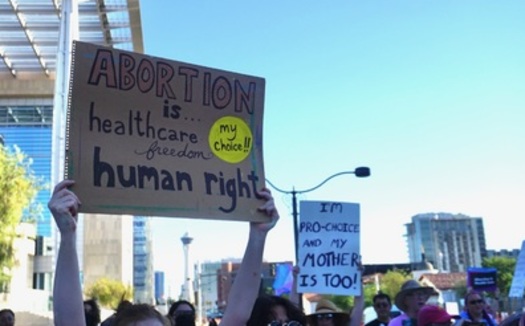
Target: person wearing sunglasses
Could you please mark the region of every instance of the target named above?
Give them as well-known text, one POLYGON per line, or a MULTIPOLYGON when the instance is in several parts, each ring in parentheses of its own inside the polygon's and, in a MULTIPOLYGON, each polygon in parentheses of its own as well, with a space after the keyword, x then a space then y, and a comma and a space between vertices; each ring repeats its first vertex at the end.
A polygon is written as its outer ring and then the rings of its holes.
POLYGON ((380 292, 373 297, 373 307, 376 313, 377 318, 364 325, 367 326, 387 326, 391 319, 391 311, 392 305, 390 296, 384 293, 380 292))
POLYGON ((419 311, 426 303, 431 296, 437 294, 433 287, 425 286, 421 285, 418 281, 411 279, 403 283, 400 290, 396 295, 394 299, 395 305, 404 313, 390 320, 388 326, 417 326, 417 315, 419 311))
POLYGON ((488 326, 496 326, 497 323, 493 317, 489 315, 486 310, 486 306, 485 299, 482 293, 477 291, 471 290, 465 295, 464 300, 464 310, 460 314, 462 320, 469 322, 478 323, 482 323, 488 326))
POLYGON ((349 313, 344 312, 331 301, 325 299, 321 299, 316 304, 314 313, 307 316, 308 325, 313 326, 345 326, 349 324, 350 318, 349 313))
POLYGON ((174 326, 195 326, 195 307, 189 302, 185 300, 180 300, 172 303, 168 312, 168 317, 172 322, 174 326))
MULTIPOLYGON (((315 312, 307 317, 308 326, 361 326, 363 322, 364 298, 364 294, 363 283, 361 283, 361 294, 354 297, 354 305, 351 309, 351 314, 342 311, 331 301, 324 299, 320 300, 316 305, 315 312)), ((363 267, 360 262, 359 271, 363 273, 363 267)))
POLYGON ((302 310, 293 302, 284 297, 273 295, 261 295, 256 300, 249 319, 246 324, 246 326, 306 326, 306 317, 302 310))

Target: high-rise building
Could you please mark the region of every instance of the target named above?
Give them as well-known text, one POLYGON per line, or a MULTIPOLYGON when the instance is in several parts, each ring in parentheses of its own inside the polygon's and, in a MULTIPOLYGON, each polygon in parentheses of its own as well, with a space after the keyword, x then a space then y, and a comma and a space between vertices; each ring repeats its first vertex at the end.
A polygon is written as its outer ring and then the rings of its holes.
POLYGON ((480 267, 483 260, 487 255, 485 236, 482 217, 471 217, 460 214, 438 213, 428 213, 426 214, 419 214, 412 217, 412 222, 405 225, 407 232, 406 236, 409 254, 409 259, 411 263, 421 261, 422 257, 433 264, 435 268, 441 271, 456 272, 465 272, 468 267, 480 267))
MULTIPOLYGON (((16 145, 33 160, 33 171, 48 187, 39 192, 37 199, 43 209, 37 222, 37 242, 34 263, 33 288, 50 290, 55 266, 54 256, 56 252, 54 224, 46 208, 51 189, 52 159, 53 125, 53 114, 60 20, 61 15, 59 6, 60 2, 48 1, 19 1, 14 5, 3 6, 0 15, 0 52, 0 133, 6 146, 16 145)), ((79 39, 85 42, 139 52, 143 52, 143 45, 139 7, 139 0, 95 0, 91 1, 78 1, 78 15, 79 39)), ((81 270, 84 264, 83 258, 88 256, 83 250, 83 246, 78 246, 81 270)), ((81 242, 83 238, 82 226, 80 221, 78 238, 81 242)), ((89 278, 88 271, 83 271, 84 278, 89 278)), ((98 217, 94 217, 88 221, 94 221, 98 217)))
POLYGON ((154 304, 155 300, 154 285, 153 260, 152 239, 151 233, 150 217, 135 216, 133 222, 133 277, 134 299, 135 302, 154 304))
POLYGON ((30 216, 36 219, 36 245, 32 288, 38 289, 51 289, 51 273, 53 262, 51 254, 53 250, 53 244, 51 240, 52 232, 52 219, 47 207, 47 202, 50 196, 50 184, 51 146, 52 100, 48 99, 14 99, 7 101, 0 97, 0 133, 3 138, 5 146, 9 148, 16 146, 32 161, 31 168, 43 188, 37 193, 36 200, 38 209, 35 216, 30 216))
MULTIPOLYGON (((241 260, 223 260, 220 265, 220 269, 217 270, 217 307, 219 311, 224 311, 227 305, 227 300, 232 286, 234 282, 241 264, 241 260)), ((261 270, 261 282, 259 285, 259 294, 267 293, 265 294, 273 293, 272 285, 275 280, 276 266, 280 264, 287 264, 291 265, 292 261, 283 261, 279 262, 263 262, 261 270)))
POLYGON ((133 286, 133 216, 127 216, 84 214, 84 251, 83 255, 84 267, 82 271, 83 275, 83 282, 84 286, 90 286, 98 280, 104 278, 119 281, 128 286, 133 286))
MULTIPOLYGON (((51 150, 52 103, 37 107, 29 106, 0 106, 0 133, 3 137, 6 146, 11 146, 15 145, 21 149, 23 153, 29 157, 32 161, 31 167, 34 173, 41 181, 43 188, 37 195, 36 200, 41 203, 45 202, 49 199, 50 193, 49 184, 49 169, 51 162, 51 158, 49 154, 51 150)), ((37 217, 37 235, 45 237, 51 237, 51 232, 50 214, 47 209, 43 209, 37 217)))
POLYGON ((154 287, 155 299, 157 304, 162 304, 166 302, 166 292, 165 277, 165 273, 162 271, 155 271, 154 276, 154 282, 155 286, 154 287))
POLYGON ((202 309, 203 313, 208 312, 212 312, 217 310, 219 279, 221 278, 220 269, 221 271, 222 262, 205 262, 201 264, 200 271, 200 275, 195 275, 195 280, 199 279, 197 291, 200 291, 200 298, 202 302, 202 309))
POLYGON ((487 250, 487 258, 498 257, 502 257, 518 259, 520 253, 520 249, 503 249, 499 250, 487 250))

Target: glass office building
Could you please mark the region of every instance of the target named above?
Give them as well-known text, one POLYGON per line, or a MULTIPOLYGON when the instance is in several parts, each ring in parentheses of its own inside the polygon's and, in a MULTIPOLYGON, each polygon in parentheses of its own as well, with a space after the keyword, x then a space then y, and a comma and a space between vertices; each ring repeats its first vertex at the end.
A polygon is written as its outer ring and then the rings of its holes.
POLYGON ((133 220, 133 277, 134 301, 144 303, 153 304, 155 296, 154 291, 153 257, 152 243, 150 221, 149 217, 135 216, 133 220))
POLYGON ((50 196, 50 173, 51 159, 50 155, 51 151, 51 139, 52 107, 48 105, 36 106, 26 106, 6 105, 0 107, 0 133, 4 139, 4 143, 7 148, 19 147, 22 152, 32 161, 31 169, 43 187, 38 193, 36 199, 37 203, 41 206, 42 210, 37 212, 37 216, 31 216, 36 219, 37 225, 37 236, 51 237, 51 216, 48 210, 45 208, 50 196))
POLYGON ((162 271, 155 271, 154 276, 154 287, 155 299, 157 304, 162 304, 166 302, 165 279, 165 273, 162 271))
POLYGON ((35 264, 33 276, 33 289, 51 289, 51 274, 47 267, 52 261, 45 262, 43 257, 53 252, 51 239, 53 223, 51 215, 47 208, 47 203, 50 197, 50 188, 52 128, 52 100, 32 100, 0 100, 0 132, 7 150, 14 150, 14 146, 18 147, 32 163, 30 167, 42 188, 37 194, 35 201, 38 210, 34 211, 35 215, 27 215, 22 218, 31 218, 35 220, 37 233, 35 252, 35 264))
MULTIPOLYGON (((57 72, 61 18, 61 2, 20 0, 13 6, 3 6, 0 15, 0 53, 0 131, 4 144, 8 147, 16 145, 33 161, 32 170, 46 187, 39 192, 36 199, 43 209, 37 217, 37 235, 34 260, 33 287, 37 289, 51 290, 55 261, 56 246, 54 237, 55 227, 46 205, 52 190, 52 162, 53 153, 61 153, 52 148, 53 138, 58 139, 53 134, 53 109, 57 72)), ((139 0, 93 0, 75 2, 78 6, 78 21, 72 19, 71 24, 78 24, 78 39, 85 42, 143 53, 143 45, 139 0)), ((83 242, 82 217, 79 221, 79 243, 83 242)), ((78 246, 81 269, 83 264, 83 246, 78 246)))

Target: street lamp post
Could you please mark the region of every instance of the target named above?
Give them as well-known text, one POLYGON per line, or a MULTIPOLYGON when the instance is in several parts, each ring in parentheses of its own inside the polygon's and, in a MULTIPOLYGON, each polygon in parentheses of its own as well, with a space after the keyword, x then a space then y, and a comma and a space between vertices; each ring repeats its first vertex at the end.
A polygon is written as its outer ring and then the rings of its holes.
MULTIPOLYGON (((332 179, 342 175, 352 174, 358 177, 366 177, 370 176, 370 167, 359 167, 352 171, 344 171, 336 173, 328 177, 323 181, 317 185, 313 187, 307 189, 301 190, 297 190, 294 188, 291 190, 284 190, 277 187, 269 180, 267 178, 266 180, 270 186, 276 190, 281 193, 288 194, 292 194, 292 211, 294 232, 295 261, 297 265, 299 259, 298 252, 299 243, 298 242, 298 219, 297 198, 297 194, 301 194, 310 192, 315 190, 323 186, 327 182, 332 179)), ((300 306, 303 303, 299 302, 300 306)))

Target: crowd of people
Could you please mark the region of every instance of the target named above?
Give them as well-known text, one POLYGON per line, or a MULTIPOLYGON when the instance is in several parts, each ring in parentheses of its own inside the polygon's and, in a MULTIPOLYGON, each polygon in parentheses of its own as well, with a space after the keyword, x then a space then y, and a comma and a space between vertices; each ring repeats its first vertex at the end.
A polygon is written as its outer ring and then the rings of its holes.
MULTIPOLYGON (((428 303, 430 297, 437 294, 433 287, 423 286, 414 280, 408 280, 401 286, 401 290, 395 296, 394 303, 402 311, 399 315, 392 318, 392 304, 389 296, 382 293, 377 294, 373 299, 373 307, 378 317, 364 325, 367 326, 498 326, 496 319, 489 312, 490 310, 482 293, 471 289, 467 291, 467 293, 464 298, 464 309, 457 315, 451 315, 444 309, 438 305, 428 303)), ((521 313, 510 317, 502 321, 500 326, 525 326, 524 321, 525 315, 521 313), (512 319, 514 323, 510 323, 512 319)))
MULTIPOLYGON (((351 311, 343 311, 332 302, 327 300, 321 300, 316 304, 314 312, 308 315, 302 310, 294 285, 289 298, 273 295, 259 295, 262 261, 267 234, 275 226, 279 219, 279 214, 274 204, 273 197, 268 189, 263 189, 257 193, 264 200, 257 209, 269 217, 269 223, 249 222, 249 235, 243 258, 228 297, 228 304, 220 321, 209 319, 209 326, 301 326, 359 326, 363 325, 364 295, 361 287, 361 295, 354 297, 354 305, 351 311)), ((113 315, 102 321, 100 315, 100 309, 95 299, 84 300, 79 279, 79 268, 76 244, 77 218, 81 201, 69 188, 75 183, 71 180, 65 180, 56 185, 48 205, 60 232, 60 244, 56 266, 53 294, 54 325, 98 326, 196 326, 196 310, 192 303, 182 300, 174 302, 166 315, 161 314, 155 307, 147 304, 134 304, 128 301, 122 301, 113 315)), ((364 326, 499 326, 496 321, 487 310, 483 293, 471 291, 464 297, 465 309, 457 316, 448 314, 443 308, 428 303, 429 298, 436 293, 434 288, 422 285, 415 280, 407 280, 394 298, 394 303, 402 312, 396 316, 392 315, 392 300, 387 294, 379 293, 373 297, 373 306, 377 317, 364 326)), ((15 313, 8 309, 0 310, 0 326, 15 326, 15 313)), ((523 314, 516 314, 503 321, 500 326, 525 326, 523 314)))
MULTIPOLYGON (((335 310, 331 313, 318 312, 315 317, 307 316, 295 301, 279 296, 259 296, 263 253, 268 232, 275 226, 279 219, 279 214, 274 204, 273 197, 268 189, 263 189, 257 193, 263 201, 257 209, 270 217, 267 223, 250 222, 248 241, 242 261, 228 297, 228 304, 219 325, 279 326, 284 325, 325 325, 325 321, 342 314, 335 310)), ((65 180, 56 185, 48 205, 60 232, 60 245, 57 259, 53 292, 54 300, 54 317, 55 325, 96 325, 101 321, 91 314, 99 309, 84 301, 78 277, 79 271, 76 244, 77 217, 81 201, 70 188, 75 182, 71 180, 65 180)), ((148 325, 154 326, 171 325, 183 326, 195 324, 195 309, 191 303, 184 301, 178 301, 171 305, 167 316, 161 315, 154 307, 144 304, 129 304, 116 312, 111 321, 111 326, 148 325)), ((356 297, 352 316, 346 319, 333 318, 337 325, 361 326, 364 303, 363 296, 356 297)))

